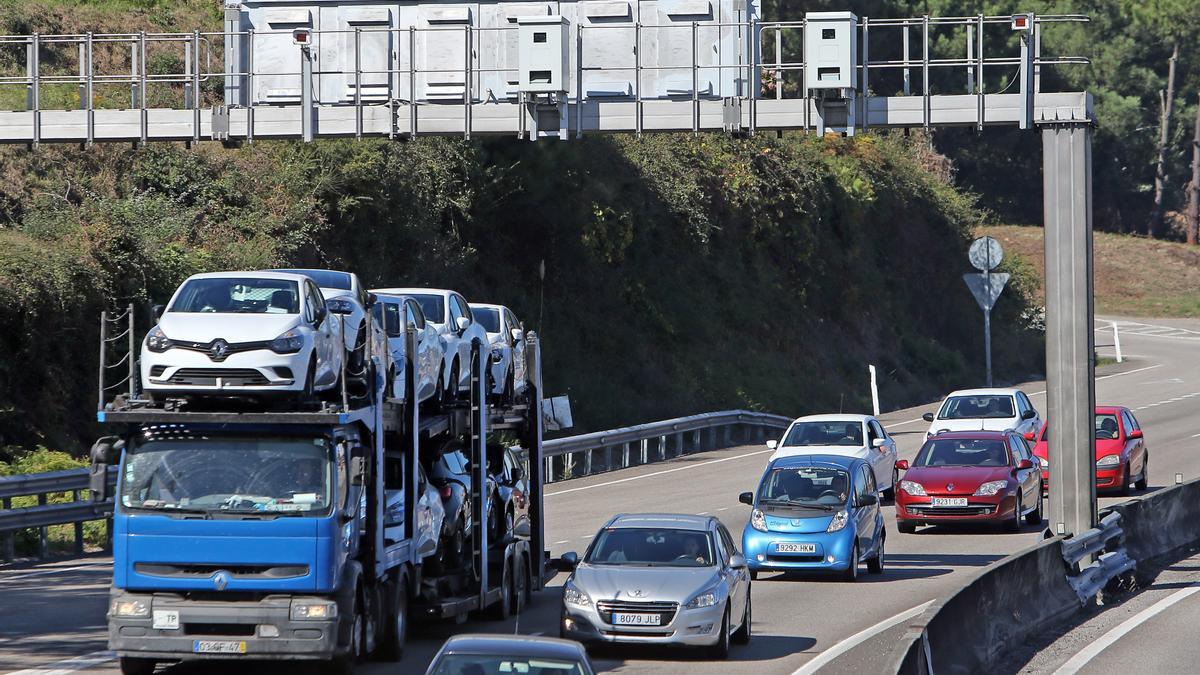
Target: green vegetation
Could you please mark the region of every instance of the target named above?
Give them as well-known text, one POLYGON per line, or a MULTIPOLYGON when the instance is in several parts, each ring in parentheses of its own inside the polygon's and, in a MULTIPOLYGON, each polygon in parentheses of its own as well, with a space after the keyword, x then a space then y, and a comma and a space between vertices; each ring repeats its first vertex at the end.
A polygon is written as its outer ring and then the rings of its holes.
MULTIPOLYGON (((75 458, 65 452, 48 450, 42 446, 32 451, 22 451, 10 448, 13 454, 11 463, 0 462, 0 476, 57 471, 86 467, 86 462, 75 458)), ((74 545, 74 525, 60 525, 48 527, 47 540, 51 552, 70 550, 74 545)), ((18 556, 32 554, 38 549, 37 530, 24 530, 14 533, 14 545, 18 556)), ((105 534, 104 521, 91 521, 83 524, 84 541, 87 546, 98 547, 102 545, 105 534)), ((23 508, 38 505, 38 496, 12 497, 12 508, 23 508)), ((47 496, 47 503, 56 504, 74 501, 73 493, 52 493, 47 496)), ((86 492, 80 495, 84 499, 88 498, 86 492)))

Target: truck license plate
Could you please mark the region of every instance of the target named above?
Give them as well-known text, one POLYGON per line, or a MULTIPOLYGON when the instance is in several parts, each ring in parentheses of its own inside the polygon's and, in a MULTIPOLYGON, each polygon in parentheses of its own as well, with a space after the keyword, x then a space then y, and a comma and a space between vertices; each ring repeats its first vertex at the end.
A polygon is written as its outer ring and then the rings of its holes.
POLYGON ((952 498, 944 497, 932 497, 931 499, 933 507, 963 507, 967 506, 967 497, 956 497, 952 498))
POLYGON ((777 551, 781 553, 816 553, 816 546, 812 543, 777 543, 777 551))
POLYGON ((195 640, 193 646, 193 653, 200 653, 227 654, 242 654, 246 653, 246 641, 221 641, 195 640))
POLYGON ((152 628, 156 630, 176 630, 180 627, 179 620, 179 612, 171 610, 153 610, 152 628))
POLYGON ((657 626, 661 625, 661 615, 657 614, 623 613, 614 613, 612 616, 612 624, 617 625, 648 626, 657 626))

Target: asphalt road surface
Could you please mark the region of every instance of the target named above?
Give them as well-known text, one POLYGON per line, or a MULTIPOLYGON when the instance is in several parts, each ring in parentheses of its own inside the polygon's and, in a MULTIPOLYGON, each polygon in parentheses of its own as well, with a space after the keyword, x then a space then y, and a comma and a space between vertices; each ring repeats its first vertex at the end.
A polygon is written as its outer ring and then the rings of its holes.
MULTIPOLYGON (((893 507, 886 506, 888 541, 885 574, 863 576, 853 585, 819 577, 780 580, 764 574, 753 584, 754 636, 750 646, 734 646, 730 659, 759 673, 881 673, 909 617, 962 584, 974 571, 1039 540, 1042 529, 1029 526, 1016 535, 985 528, 927 528, 914 535, 900 535, 895 528, 893 507)), ((546 493, 547 540, 554 556, 569 550, 582 551, 607 517, 616 512, 667 511, 715 514, 738 536, 747 522, 750 509, 737 501, 738 492, 754 489, 769 453, 764 446, 732 448, 550 485, 546 493)), ((116 673, 115 658, 106 650, 104 610, 110 571, 108 558, 92 557, 0 570, 0 671, 116 673)), ((1141 320, 1120 333, 1126 363, 1106 367, 1097 374, 1097 403, 1130 405, 1145 430, 1151 459, 1150 489, 1173 483, 1176 471, 1191 479, 1200 471, 1200 320, 1141 320)), ((446 637, 463 630, 555 635, 561 585, 565 577, 561 574, 520 617, 504 622, 474 620, 465 626, 427 625, 411 638, 404 662, 365 664, 363 673, 420 673, 446 637)), ((728 673, 732 665, 710 662, 681 650, 605 648, 592 653, 599 670, 617 673, 728 673)), ((919 417, 934 404, 882 415, 885 426, 898 440, 902 458, 913 458, 927 426, 919 417)), ((1200 593, 1180 601, 1156 619, 1190 627, 1200 618, 1200 593)), ((160 673, 233 673, 227 663, 177 665, 160 673)), ((1112 355, 1112 334, 1105 321, 1098 322, 1097 342, 1101 356, 1112 355)), ((1044 384, 1028 383, 1022 387, 1045 413, 1044 384)), ((1114 646, 1097 657, 1092 666, 1122 658, 1123 650, 1114 646)), ((295 666, 273 667, 257 664, 253 672, 298 672, 295 666)), ((1193 650, 1177 663, 1193 663, 1199 649, 1193 641, 1180 647, 1193 650)), ((1129 661, 1111 661, 1112 673, 1129 667, 1129 661)))

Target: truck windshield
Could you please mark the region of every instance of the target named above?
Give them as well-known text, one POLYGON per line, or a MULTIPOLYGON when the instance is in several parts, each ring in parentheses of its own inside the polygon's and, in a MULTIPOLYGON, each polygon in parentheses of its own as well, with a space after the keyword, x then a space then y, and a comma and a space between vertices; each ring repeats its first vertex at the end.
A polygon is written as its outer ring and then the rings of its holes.
POLYGON ((328 512, 331 504, 331 460, 330 441, 326 438, 203 437, 198 435, 192 438, 167 438, 144 440, 127 452, 122 478, 121 503, 124 508, 207 513, 270 513, 310 516, 328 512))

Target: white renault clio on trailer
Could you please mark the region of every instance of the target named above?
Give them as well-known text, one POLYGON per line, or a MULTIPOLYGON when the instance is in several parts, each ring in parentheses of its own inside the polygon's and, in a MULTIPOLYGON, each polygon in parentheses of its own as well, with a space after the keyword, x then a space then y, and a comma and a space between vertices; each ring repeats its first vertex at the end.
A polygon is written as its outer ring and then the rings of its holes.
POLYGON ((314 393, 338 388, 345 350, 339 322, 331 320, 321 291, 309 277, 299 274, 271 272, 223 272, 194 275, 186 280, 174 294, 155 327, 150 330, 141 347, 140 368, 143 390, 147 395, 237 395, 282 392, 311 397, 314 393))

